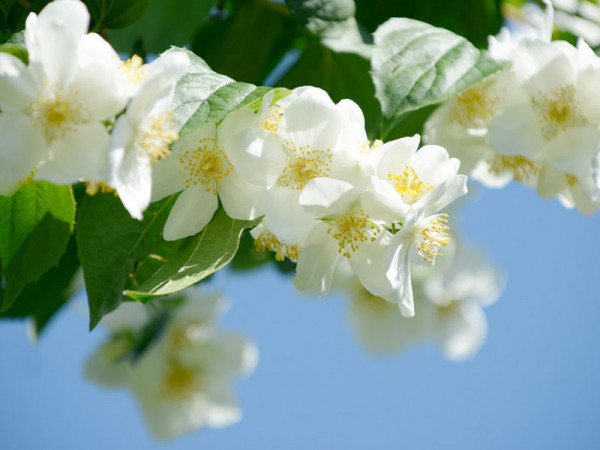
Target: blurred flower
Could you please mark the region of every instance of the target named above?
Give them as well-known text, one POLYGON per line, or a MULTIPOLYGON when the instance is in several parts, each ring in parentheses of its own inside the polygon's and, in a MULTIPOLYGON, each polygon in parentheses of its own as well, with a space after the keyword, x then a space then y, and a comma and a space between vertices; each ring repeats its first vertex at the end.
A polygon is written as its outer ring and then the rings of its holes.
POLYGON ((255 346, 241 336, 231 333, 219 333, 214 331, 214 322, 223 305, 223 298, 217 295, 207 295, 192 288, 182 292, 184 299, 164 300, 164 310, 149 312, 152 307, 134 303, 125 303, 118 309, 104 318, 102 322, 112 333, 111 338, 98 349, 88 360, 86 367, 86 378, 105 387, 127 386, 139 401, 151 431, 158 439, 170 439, 203 426, 220 427, 226 426, 241 420, 241 413, 229 384, 233 377, 251 373, 256 366, 258 355, 255 346), (149 345, 145 348, 139 346, 149 340, 149 345))

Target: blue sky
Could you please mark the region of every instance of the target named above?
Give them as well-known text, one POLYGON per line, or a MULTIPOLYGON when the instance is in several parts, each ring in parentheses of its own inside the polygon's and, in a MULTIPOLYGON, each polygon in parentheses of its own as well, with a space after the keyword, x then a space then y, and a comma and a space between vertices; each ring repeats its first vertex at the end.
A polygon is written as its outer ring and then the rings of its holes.
POLYGON ((119 448, 312 449, 414 449, 489 449, 597 449, 600 442, 600 325, 600 214, 587 219, 576 211, 565 211, 558 202, 540 199, 534 192, 516 184, 500 191, 482 190, 465 208, 460 227, 470 243, 483 247, 493 262, 504 269, 509 282, 500 301, 486 310, 490 326, 488 341, 476 358, 462 363, 447 362, 431 343, 391 357, 374 357, 364 351, 347 326, 347 301, 337 295, 318 300, 297 295, 290 279, 267 269, 242 274, 222 273, 211 284, 231 298, 231 308, 220 320, 223 330, 234 330, 253 338, 260 350, 260 362, 256 372, 235 384, 245 417, 239 424, 220 430, 205 429, 165 445, 152 441, 135 402, 126 390, 105 390, 83 380, 83 362, 104 337, 102 332, 87 333, 87 319, 73 308, 63 310, 35 346, 28 341, 23 323, 0 322, 0 447, 8 449, 94 449, 119 448))

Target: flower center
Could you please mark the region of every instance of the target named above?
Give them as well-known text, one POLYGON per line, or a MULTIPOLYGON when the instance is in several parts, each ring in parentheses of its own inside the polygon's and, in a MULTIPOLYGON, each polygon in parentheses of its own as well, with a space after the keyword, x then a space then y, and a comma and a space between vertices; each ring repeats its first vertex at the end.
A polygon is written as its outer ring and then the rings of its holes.
POLYGON ((356 250, 357 250, 362 242, 369 241, 374 242, 381 229, 369 221, 369 216, 361 209, 357 209, 335 220, 331 221, 327 233, 337 240, 339 247, 338 252, 349 259, 356 250))
POLYGON ((330 168, 332 157, 330 149, 324 150, 310 150, 308 146, 296 148, 294 144, 288 142, 287 146, 292 149, 291 154, 288 158, 288 164, 284 169, 279 179, 284 185, 296 190, 301 190, 313 179, 319 177, 327 177, 330 172, 330 168))
POLYGON ((39 95, 36 102, 31 105, 32 118, 43 130, 48 143, 64 138, 75 130, 78 125, 89 123, 91 119, 91 113, 81 105, 77 90, 72 86, 63 87, 55 83, 50 83, 46 82, 39 88, 39 95))
POLYGON ((206 185, 206 191, 208 192, 212 190, 215 195, 222 179, 226 177, 233 170, 232 166, 224 152, 216 144, 214 138, 204 138, 198 141, 200 145, 194 150, 187 150, 179 157, 179 161, 187 173, 186 181, 186 189, 199 183, 206 185))
POLYGON ((494 93, 488 86, 475 86, 463 92, 457 96, 453 111, 451 117, 451 121, 456 122, 465 127, 480 128, 486 127, 492 121, 494 114, 494 108, 499 101, 498 97, 494 93))
POLYGON ((170 110, 168 112, 152 116, 145 120, 136 137, 136 143, 150 159, 151 162, 156 162, 166 156, 170 153, 169 146, 178 139, 179 135, 173 128, 173 120, 170 110))
POLYGON ((203 325, 201 321, 197 320, 192 320, 184 325, 176 327, 170 331, 168 338, 169 343, 171 348, 178 350, 180 350, 190 346, 194 343, 201 334, 203 325))
POLYGON ((283 116, 283 108, 277 104, 273 105, 274 110, 271 116, 265 120, 262 125, 264 129, 274 134, 278 134, 279 126, 283 116))
POLYGON ((437 306, 437 311, 439 319, 447 319, 457 315, 460 309, 459 302, 457 301, 452 301, 447 304, 442 306, 437 306))
POLYGON ((188 368, 176 362, 170 362, 169 367, 165 376, 164 381, 163 392, 166 396, 184 399, 188 397, 198 390, 198 384, 200 380, 200 375, 198 372, 188 368))
POLYGON ((574 187, 578 182, 579 181, 577 177, 573 175, 569 174, 565 174, 565 176, 567 183, 570 187, 574 187))
POLYGON ((564 132, 568 129, 582 127, 588 124, 588 120, 583 115, 575 100, 575 87, 572 85, 567 85, 554 90, 548 95, 544 94, 540 92, 538 96, 532 96, 531 101, 534 111, 537 113, 541 123, 541 129, 542 135, 545 140, 549 141, 556 137, 560 132, 564 132))
POLYGON ((389 174, 388 179, 392 184, 396 191, 401 195, 404 202, 408 204, 413 204, 425 193, 431 190, 434 186, 429 183, 419 180, 417 175, 413 167, 407 165, 401 174, 389 174))
POLYGON ((299 259, 300 247, 296 245, 288 245, 280 242, 273 233, 265 229, 254 241, 256 251, 270 251, 275 252, 275 259, 278 261, 283 261, 286 257, 295 262, 299 259))
POLYGON ((128 79, 130 83, 134 84, 134 85, 139 83, 145 79, 147 75, 146 69, 142 67, 143 65, 143 59, 137 55, 133 55, 132 57, 122 62, 119 68, 125 75, 128 79))
POLYGON ((491 160, 489 169, 490 173, 498 175, 507 172, 511 173, 515 181, 524 181, 530 178, 538 176, 541 169, 538 164, 522 156, 511 156, 497 155, 491 160))
POLYGON ((430 217, 424 224, 416 225, 413 237, 417 252, 422 256, 424 262, 432 263, 437 255, 441 255, 440 251, 441 247, 446 246, 449 242, 448 232, 450 228, 447 224, 448 214, 441 214, 430 217))

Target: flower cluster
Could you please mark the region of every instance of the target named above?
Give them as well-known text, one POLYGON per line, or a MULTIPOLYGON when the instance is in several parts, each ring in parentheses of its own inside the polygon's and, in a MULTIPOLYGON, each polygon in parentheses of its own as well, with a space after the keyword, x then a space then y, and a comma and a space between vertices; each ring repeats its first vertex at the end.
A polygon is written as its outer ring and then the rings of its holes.
POLYGON ((103 318, 102 324, 111 331, 111 337, 88 360, 86 367, 87 378, 104 387, 128 387, 137 398, 152 432, 158 439, 169 439, 204 426, 223 427, 238 422, 241 418, 241 413, 229 384, 229 380, 236 376, 252 373, 257 362, 257 349, 240 335, 214 332, 214 321, 224 302, 221 296, 203 294, 193 288, 183 291, 183 304, 177 304, 177 299, 164 300, 164 310, 151 312, 148 308, 138 303, 125 303, 117 310, 103 318), (140 348, 149 337, 154 337, 148 349, 140 348), (136 352, 144 352, 139 356, 136 352))
POLYGON ((176 82, 188 65, 187 57, 176 53, 166 54, 146 66, 138 56, 123 62, 112 47, 97 34, 87 33, 90 17, 85 5, 78 0, 56 0, 45 7, 38 16, 32 12, 27 19, 24 36, 29 61, 27 65, 12 54, 0 53, 0 131, 5 140, 0 150, 0 194, 9 195, 30 177, 60 184, 68 184, 80 181, 88 181, 88 190, 93 193, 99 189, 115 190, 132 216, 139 219, 150 201, 151 164, 167 154, 169 146, 177 137, 168 108, 176 82))
POLYGON ((545 27, 537 35, 516 39, 505 28, 497 38, 490 37, 489 53, 495 59, 510 64, 507 70, 469 89, 443 105, 433 114, 426 124, 424 138, 428 143, 444 145, 452 155, 461 159, 462 170, 490 187, 500 187, 513 179, 535 188, 542 197, 549 198, 557 196, 563 205, 569 208, 576 206, 583 214, 590 215, 600 209, 600 109, 595 98, 600 86, 600 60, 582 39, 575 47, 565 41, 551 41, 553 13, 551 3, 547 2, 545 27))
POLYGON ((482 346, 487 335, 487 320, 482 308, 495 302, 500 295, 503 285, 503 277, 496 268, 492 267, 482 253, 472 247, 463 247, 459 239, 453 239, 454 244, 434 268, 422 268, 414 275, 415 303, 420 312, 412 319, 405 318, 387 302, 371 294, 355 282, 349 281, 344 274, 338 274, 342 278, 337 282, 349 291, 350 301, 349 316, 351 328, 363 345, 370 351, 381 354, 397 352, 431 339, 437 344, 446 358, 457 361, 472 357, 482 346))
POLYGON ((370 144, 366 136, 362 111, 353 101, 343 100, 336 104, 320 88, 302 87, 281 99, 275 99, 273 90, 265 96, 259 104, 247 106, 231 114, 221 124, 207 126, 186 135, 173 145, 171 155, 158 163, 154 171, 153 200, 183 190, 170 213, 164 229, 164 238, 173 240, 198 233, 208 223, 218 206, 218 198, 229 216, 239 219, 264 217, 260 225, 251 232, 257 248, 274 251, 279 259, 286 257, 298 262, 295 283, 298 289, 325 295, 329 291, 333 274, 339 263, 348 264, 367 290, 399 306, 405 316, 414 316, 410 271, 410 263, 432 264, 440 250, 449 240, 447 215, 439 211, 466 192, 466 176, 457 174, 460 162, 438 146, 426 146, 418 150, 419 136, 405 138, 383 144, 380 140, 370 144))

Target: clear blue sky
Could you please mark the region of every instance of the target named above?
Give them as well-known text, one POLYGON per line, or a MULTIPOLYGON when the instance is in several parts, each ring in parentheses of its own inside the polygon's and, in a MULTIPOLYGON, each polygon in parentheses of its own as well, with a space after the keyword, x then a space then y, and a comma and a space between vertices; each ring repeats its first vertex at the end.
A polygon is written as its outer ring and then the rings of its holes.
POLYGON ((346 302, 338 296, 319 300, 299 297, 290 281, 267 269, 242 275, 222 274, 213 282, 231 297, 231 310, 221 319, 222 329, 235 330, 252 337, 259 347, 261 360, 255 373, 235 384, 245 416, 241 423, 222 430, 206 429, 165 446, 153 442, 133 399, 125 390, 104 390, 82 379, 83 362, 104 337, 99 331, 88 335, 86 319, 71 309, 63 311, 36 346, 28 342, 23 323, 0 322, 0 448, 9 450, 138 448, 213 449, 463 449, 600 449, 600 264, 600 214, 586 219, 577 212, 564 210, 556 201, 542 200, 533 192, 515 184, 501 191, 483 191, 478 199, 465 208, 461 227, 471 243, 483 246, 493 261, 508 273, 508 285, 500 301, 487 310, 491 330, 486 345, 474 359, 460 364, 445 361, 433 345, 424 345, 391 358, 375 358, 363 351, 348 329, 346 302))

